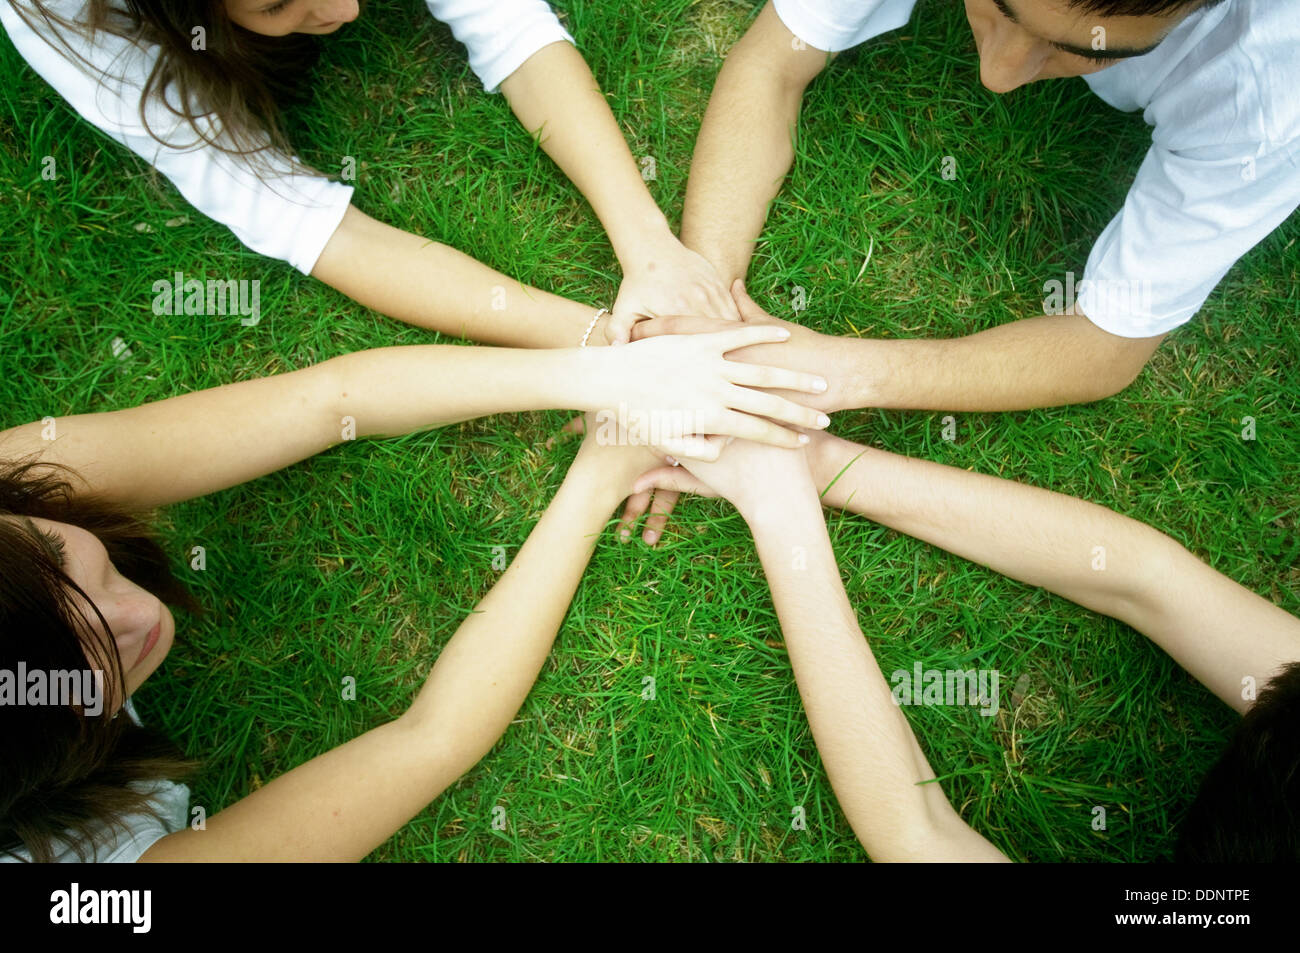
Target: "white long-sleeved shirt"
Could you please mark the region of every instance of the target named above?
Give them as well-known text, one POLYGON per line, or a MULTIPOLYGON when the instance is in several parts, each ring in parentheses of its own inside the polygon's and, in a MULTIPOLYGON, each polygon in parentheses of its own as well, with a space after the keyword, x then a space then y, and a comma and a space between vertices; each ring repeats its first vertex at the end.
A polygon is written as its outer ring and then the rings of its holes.
MULTIPOLYGON (((352 200, 353 188, 325 177, 295 172, 287 156, 268 156, 272 171, 255 170, 249 162, 201 142, 185 121, 177 119, 160 101, 146 104, 147 127, 141 116, 141 92, 159 51, 110 34, 97 35, 93 43, 83 35, 61 31, 68 45, 104 75, 98 75, 65 51, 59 39, 48 39, 38 14, 28 17, 42 29, 36 31, 4 1, 0 0, 0 21, 20 54, 81 116, 164 174, 197 210, 230 228, 242 244, 264 255, 285 261, 309 275, 352 200)), ((554 41, 573 41, 544 0, 427 0, 427 7, 468 48, 470 66, 490 93, 533 54, 554 41)), ((76 22, 84 0, 46 0, 50 11, 76 22)))

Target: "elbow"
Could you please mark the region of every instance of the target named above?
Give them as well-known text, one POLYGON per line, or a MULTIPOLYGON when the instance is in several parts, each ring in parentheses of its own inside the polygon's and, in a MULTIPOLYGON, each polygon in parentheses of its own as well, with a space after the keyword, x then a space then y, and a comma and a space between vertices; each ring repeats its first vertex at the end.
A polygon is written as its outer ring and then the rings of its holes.
POLYGON ((1138 373, 1117 372, 1113 370, 1109 373, 1100 375, 1085 394, 1080 403, 1090 403, 1116 396, 1129 387, 1136 379, 1138 373))
POLYGON ((1145 338, 1128 338, 1113 334, 1097 326, 1086 315, 1078 314, 1075 318, 1079 332, 1083 336, 1079 343, 1085 348, 1085 359, 1079 363, 1092 369, 1082 402, 1090 402, 1116 396, 1134 383, 1163 339, 1164 335, 1145 338))
POLYGON ((1153 528, 1140 524, 1142 532, 1141 557, 1124 583, 1111 594, 1112 606, 1100 610, 1128 625, 1138 632, 1149 633, 1159 630, 1171 616, 1171 594, 1179 591, 1176 582, 1187 575, 1190 563, 1199 564, 1199 560, 1175 539, 1153 528))

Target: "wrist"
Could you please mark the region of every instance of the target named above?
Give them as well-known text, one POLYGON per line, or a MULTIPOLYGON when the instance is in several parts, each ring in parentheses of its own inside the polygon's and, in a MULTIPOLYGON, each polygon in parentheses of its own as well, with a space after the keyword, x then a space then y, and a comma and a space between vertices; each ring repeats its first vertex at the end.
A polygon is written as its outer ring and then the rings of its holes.
MULTIPOLYGON (((620 387, 620 381, 626 382, 624 349, 605 346, 593 349, 590 340, 586 348, 573 347, 570 352, 569 377, 573 388, 570 406, 584 412, 596 412, 612 407, 615 395, 625 392, 627 386, 620 387)), ((599 324, 592 334, 593 339, 600 331, 599 324)))
POLYGON ((829 548, 829 539, 823 514, 815 492, 810 487, 807 493, 800 493, 797 499, 787 499, 779 504, 756 508, 747 513, 742 511, 753 536, 756 549, 767 571, 776 566, 788 564, 796 552, 806 561, 823 546, 829 548))
POLYGON ((873 346, 876 342, 872 340, 837 336, 815 332, 816 336, 816 352, 821 358, 818 364, 826 369, 823 375, 830 385, 823 408, 828 413, 867 407, 882 406, 879 402, 881 392, 880 383, 883 376, 878 366, 878 353, 873 346))
POLYGON ((809 522, 822 523, 820 501, 815 484, 810 479, 795 485, 783 486, 748 500, 733 501, 749 527, 755 539, 780 537, 809 522))
POLYGON ((651 209, 632 219, 633 224, 620 230, 616 236, 611 230, 610 239, 624 275, 636 270, 644 261, 651 260, 666 250, 674 250, 679 243, 665 217, 656 205, 651 209))
POLYGON ((823 432, 814 436, 811 442, 805 449, 814 484, 819 494, 825 494, 827 505, 836 492, 834 487, 827 491, 846 468, 868 452, 868 447, 835 436, 828 433, 823 432))
POLYGON ((597 443, 594 434, 585 440, 570 470, 570 475, 590 501, 593 508, 606 512, 626 498, 635 479, 654 466, 655 462, 643 449, 620 446, 603 446, 597 443))

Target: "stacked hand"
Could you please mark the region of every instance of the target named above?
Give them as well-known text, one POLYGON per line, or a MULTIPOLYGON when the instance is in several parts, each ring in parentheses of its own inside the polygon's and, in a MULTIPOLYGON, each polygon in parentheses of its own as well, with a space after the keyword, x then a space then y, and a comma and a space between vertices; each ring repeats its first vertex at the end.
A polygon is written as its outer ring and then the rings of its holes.
MULTIPOLYGON (((742 282, 737 280, 730 289, 745 326, 784 330, 789 334, 786 338, 749 347, 732 355, 735 361, 767 363, 817 374, 834 367, 834 352, 830 338, 802 326, 781 320, 767 313, 749 297, 742 282)), ((647 513, 642 539, 649 545, 656 544, 679 495, 674 484, 683 478, 679 477, 645 485, 639 480, 637 491, 628 499, 619 526, 620 537, 627 540, 637 519, 647 513)), ((704 335, 711 336, 733 327, 735 323, 699 315, 669 315, 641 321, 632 327, 632 341, 642 342, 665 337, 704 335)), ((782 393, 780 385, 774 385, 768 396, 798 399, 799 403, 829 412, 842 407, 839 374, 826 376, 827 390, 812 393, 782 393)), ((696 459, 718 459, 716 453, 691 455, 696 459)), ((792 447, 793 443, 774 440, 765 440, 777 446, 792 447)), ((693 484, 690 491, 700 492, 701 488, 693 484)))
POLYGON ((687 461, 676 467, 663 465, 641 475, 632 486, 636 493, 654 488, 728 499, 749 521, 765 510, 779 510, 792 493, 816 494, 814 479, 804 450, 771 447, 744 440, 732 440, 715 461, 687 461))
POLYGON ((633 325, 643 317, 690 314, 721 321, 739 321, 741 315, 727 287, 714 268, 706 259, 682 245, 675 237, 670 237, 625 267, 624 277, 605 334, 609 344, 627 343, 633 325))
MULTIPOLYGON (((836 367, 834 339, 801 325, 780 319, 763 310, 748 294, 742 281, 738 279, 732 286, 731 292, 744 324, 782 328, 790 334, 786 342, 766 347, 756 347, 736 356, 738 360, 767 363, 826 376, 829 388, 811 401, 801 401, 827 412, 844 409, 841 374, 827 372, 836 367)), ((632 327, 631 339, 637 341, 664 335, 709 333, 735 326, 707 316, 683 313, 640 321, 632 327)))
POLYGON ((815 374, 727 359, 730 353, 788 339, 789 331, 772 325, 746 326, 732 322, 725 331, 702 334, 660 336, 615 349, 592 353, 594 373, 586 409, 595 411, 608 439, 642 445, 653 444, 668 453, 686 458, 716 459, 721 444, 696 435, 739 437, 789 448, 806 443, 809 437, 778 425, 820 429, 830 423, 825 414, 784 397, 755 388, 773 388, 802 398, 826 391, 827 382, 815 374))

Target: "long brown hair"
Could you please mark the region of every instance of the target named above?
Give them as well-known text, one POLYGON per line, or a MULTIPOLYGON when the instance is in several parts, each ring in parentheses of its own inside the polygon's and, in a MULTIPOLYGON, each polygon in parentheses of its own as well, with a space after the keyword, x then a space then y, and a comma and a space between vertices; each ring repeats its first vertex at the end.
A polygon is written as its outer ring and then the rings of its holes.
POLYGON ((81 19, 70 20, 53 12, 43 0, 8 0, 12 8, 37 33, 63 46, 60 55, 68 55, 104 81, 112 78, 68 46, 65 30, 93 38, 100 31, 158 48, 158 56, 143 88, 139 108, 142 125, 159 143, 187 148, 195 143, 169 143, 151 128, 146 108, 151 101, 161 103, 172 115, 185 122, 201 142, 248 160, 260 173, 269 168, 268 151, 293 155, 283 125, 282 108, 305 98, 307 87, 304 81, 320 52, 315 36, 300 34, 269 38, 242 28, 229 19, 220 0, 88 0, 81 19), (204 49, 193 49, 200 28, 204 49), (216 117, 215 129, 208 121, 216 117))
MULTIPOLYGON (((126 696, 122 665, 108 623, 21 518, 37 517, 80 526, 100 538, 119 573, 168 602, 197 611, 193 598, 172 575, 163 552, 140 517, 71 491, 70 473, 31 461, 0 464, 0 670, 103 671, 106 698, 126 696), (90 623, 74 595, 91 606, 101 625, 100 632, 90 623)), ((1 705, 0 758, 0 852, 12 852, 22 844, 36 862, 49 862, 67 845, 84 860, 131 814, 156 813, 145 782, 184 777, 196 768, 162 734, 135 724, 130 718, 88 713, 83 705, 1 705)))

